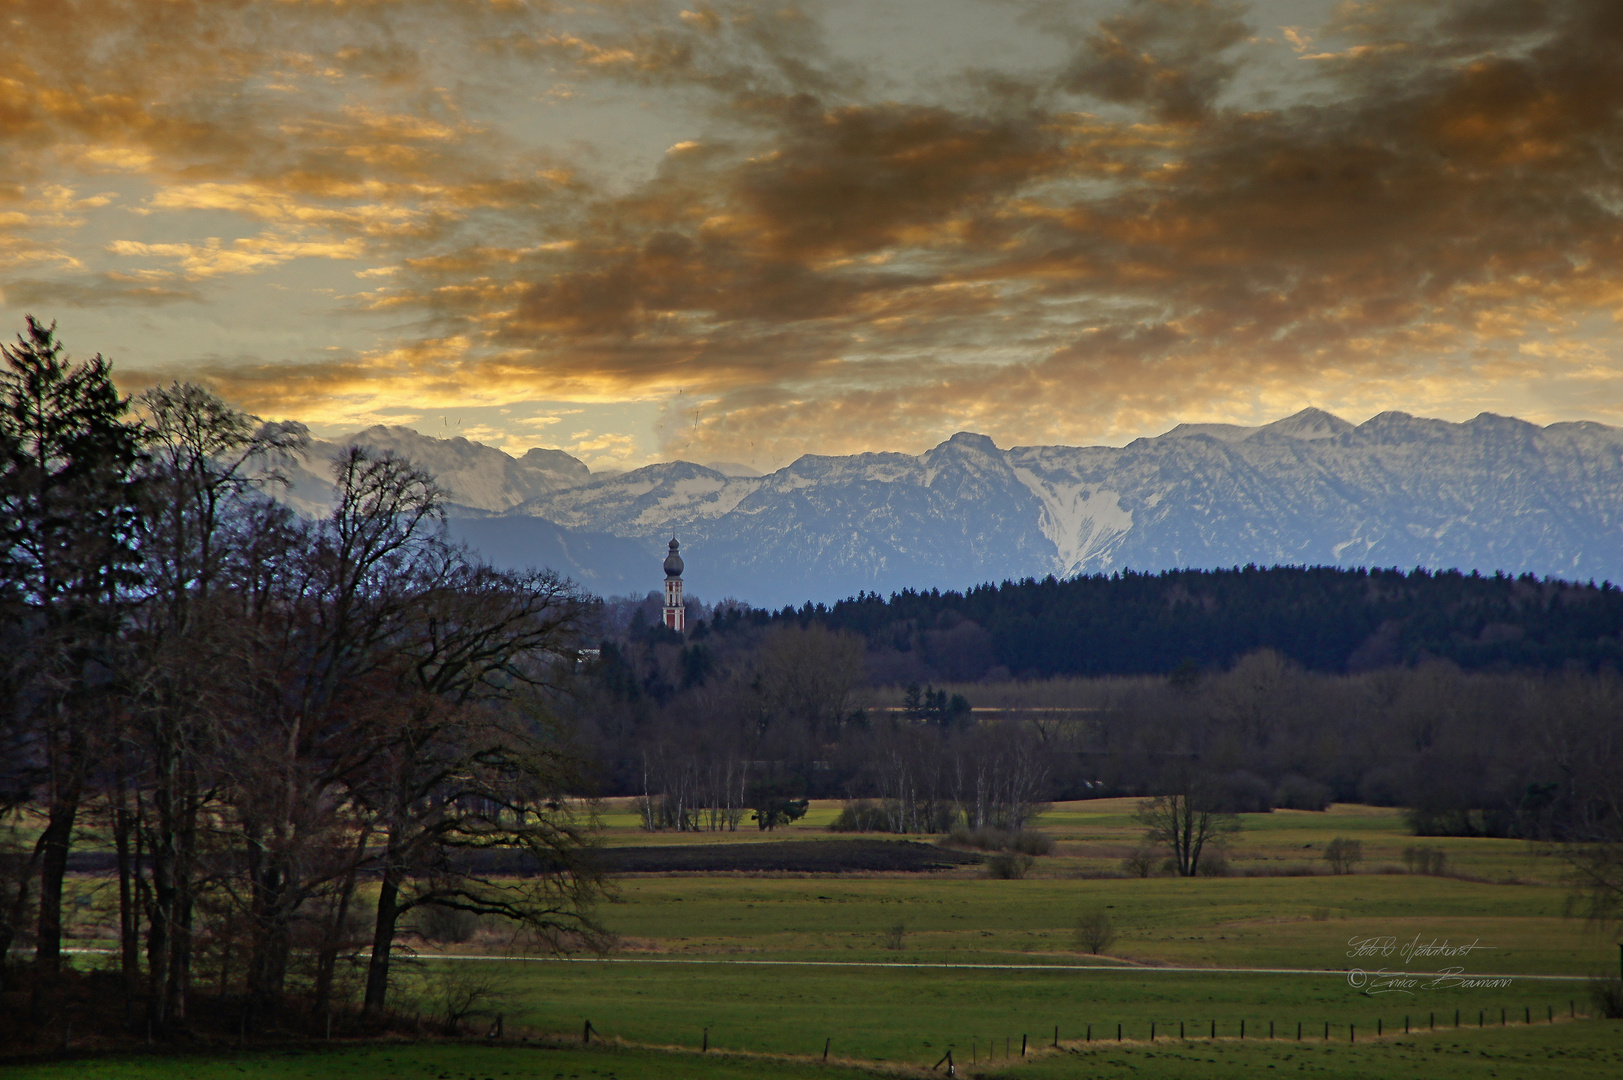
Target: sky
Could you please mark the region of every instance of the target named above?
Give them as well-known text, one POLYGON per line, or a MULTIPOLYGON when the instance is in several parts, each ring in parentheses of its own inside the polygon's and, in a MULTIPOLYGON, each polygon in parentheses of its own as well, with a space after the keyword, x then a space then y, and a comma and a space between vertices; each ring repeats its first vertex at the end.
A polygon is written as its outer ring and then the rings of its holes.
POLYGON ((1623 425, 1623 9, 1618 0, 1105 0, 691 0, 0 0, 0 331, 9 339, 28 313, 51 322, 74 356, 108 355, 126 392, 175 379, 203 382, 257 416, 302 420, 323 436, 388 422, 504 448, 560 447, 602 470, 677 458, 778 468, 805 453, 919 452, 964 429, 1000 444, 1119 444, 1187 422, 1263 423, 1314 405, 1356 422, 1388 409, 1461 421, 1486 410, 1542 423, 1584 419, 1623 425))

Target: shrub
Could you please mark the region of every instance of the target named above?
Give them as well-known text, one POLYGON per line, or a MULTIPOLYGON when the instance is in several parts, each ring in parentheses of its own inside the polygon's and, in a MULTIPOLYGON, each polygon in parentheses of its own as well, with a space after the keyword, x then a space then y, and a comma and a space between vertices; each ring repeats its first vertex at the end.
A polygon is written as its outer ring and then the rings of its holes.
POLYGON ((465 943, 473 937, 479 927, 479 917, 467 911, 435 905, 429 905, 420 909, 415 919, 416 930, 424 939, 438 943, 465 943))
POLYGON ((827 827, 829 831, 840 832, 889 832, 889 822, 883 807, 868 800, 857 800, 847 802, 835 819, 827 827))
POLYGON ((1027 855, 1039 856, 1052 854, 1055 846, 1053 839, 1046 834, 1035 830, 1022 830, 1012 834, 1009 841, 1009 848, 1027 855))
POLYGON ((1590 982, 1590 994, 1599 1015, 1607 1019, 1623 1019, 1623 979, 1615 978, 1597 978, 1590 982))
POLYGON ((1148 878, 1156 872, 1158 854, 1154 849, 1147 846, 1139 846, 1131 851, 1122 861, 1122 869, 1130 877, 1148 878))
POLYGON ((948 842, 960 846, 986 851, 1001 851, 1008 847, 1008 833, 1003 830, 987 826, 971 830, 967 826, 960 824, 950 831, 948 842))
POLYGON ((952 844, 987 851, 1015 851, 1029 855, 1047 855, 1053 852, 1055 844, 1051 837, 1036 830, 1022 830, 1013 832, 990 826, 985 826, 972 830, 960 824, 951 830, 946 842, 952 844))
POLYGON ((996 879, 1009 880, 1024 878, 1035 861, 1032 856, 1019 852, 1004 851, 991 857, 986 862, 988 876, 996 879))
POLYGON ((1109 913, 1101 908, 1093 908, 1084 912, 1079 918, 1075 933, 1075 939, 1078 946, 1083 952, 1096 955, 1103 954, 1115 940, 1115 929, 1109 913))
POLYGON ((1441 875, 1447 873, 1447 854, 1444 850, 1421 846, 1409 846, 1403 853, 1404 862, 1408 872, 1429 875, 1441 875))
POLYGON ((1351 873, 1355 865, 1362 860, 1361 841, 1337 837, 1327 844, 1322 857, 1329 863, 1334 873, 1339 874, 1351 873))
POLYGON ((905 808, 896 800, 874 801, 863 799, 848 801, 834 821, 827 826, 830 832, 897 832, 956 833, 961 830, 960 813, 950 801, 914 803, 905 808))
POLYGON ((1224 854, 1220 851, 1208 851, 1202 853, 1197 868, 1198 875, 1204 877, 1224 877, 1229 875, 1229 864, 1224 854))
POLYGON ((1274 804, 1279 808, 1322 812, 1327 809, 1333 798, 1329 788, 1322 784, 1292 773, 1281 781, 1274 793, 1274 804))
POLYGON ((1249 771, 1239 770, 1225 776, 1217 783, 1218 809, 1227 813, 1259 813, 1270 812, 1273 808, 1273 788, 1259 777, 1249 771))

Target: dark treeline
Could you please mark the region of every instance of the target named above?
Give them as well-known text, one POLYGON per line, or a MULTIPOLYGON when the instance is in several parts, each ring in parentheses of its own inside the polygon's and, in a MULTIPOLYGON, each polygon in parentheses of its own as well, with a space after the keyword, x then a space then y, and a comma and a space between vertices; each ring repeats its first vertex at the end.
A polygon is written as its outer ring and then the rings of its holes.
POLYGON ((113 858, 116 923, 125 1025, 165 1035, 207 1005, 232 1002, 231 1029, 320 1017, 351 1000, 380 1015, 396 980, 389 961, 400 938, 432 913, 506 918, 540 933, 591 931, 582 913, 596 889, 587 825, 567 797, 581 791, 578 763, 551 710, 559 682, 571 676, 589 600, 552 573, 497 573, 443 540, 435 480, 403 459, 353 448, 333 462, 337 498, 327 518, 304 520, 273 499, 275 462, 296 444, 287 429, 258 423, 199 387, 178 384, 126 400, 115 391, 107 362, 70 363, 48 329, 33 321, 0 365, 0 864, 0 961, 15 947, 33 960, 0 968, 9 985, 29 987, 24 1015, 0 1014, 11 1035, 63 1022, 65 911, 75 911, 68 868, 75 849, 113 858), (532 872, 520 878, 481 873, 470 851, 525 855, 532 872))
POLYGON ((1157 792, 1196 779, 1214 808, 1254 812, 1279 807, 1318 810, 1335 801, 1407 807, 1416 832, 1569 840, 1601 835, 1618 823, 1623 773, 1623 680, 1613 671, 1470 671, 1442 658, 1354 673, 1312 672, 1272 649, 1247 652, 1225 669, 1176 668, 1170 676, 1124 676, 957 684, 952 692, 917 683, 900 696, 874 685, 897 668, 888 646, 827 625, 733 608, 694 624, 687 641, 639 619, 590 666, 575 708, 607 792, 648 798, 651 828, 736 828, 776 794, 852 799, 853 824, 877 831, 936 831, 992 825, 1016 829, 1046 800, 1157 792))
POLYGON ((948 680, 971 681, 985 677, 1169 673, 1184 665, 1221 670, 1256 649, 1272 649, 1309 671, 1352 672, 1443 658, 1467 670, 1548 670, 1623 666, 1623 588, 1476 573, 1284 567, 1224 570, 1183 570, 983 585, 963 593, 903 591, 886 598, 866 594, 825 607, 786 609, 773 615, 775 621, 817 621, 831 629, 855 632, 898 667, 948 680))
POLYGON ((1613 662, 1623 625, 1623 594, 1613 587, 1443 573, 1283 568, 1028 582, 955 594, 909 593, 771 613, 725 602, 711 612, 692 604, 685 640, 657 625, 658 597, 611 606, 601 658, 585 668, 576 714, 607 793, 639 796, 648 828, 731 828, 776 820, 770 809, 785 799, 832 797, 851 801, 841 826, 877 831, 1017 830, 1047 800, 1182 791, 1212 812, 1322 809, 1334 800, 1406 807, 1416 833, 1513 836, 1578 844, 1615 837, 1623 823, 1623 686, 1613 662))
POLYGON ((686 830, 769 828, 795 818, 808 797, 870 799, 846 825, 859 831, 940 832, 958 825, 1019 830, 1046 799, 1053 767, 1039 734, 1022 725, 991 726, 973 723, 967 708, 920 689, 900 714, 869 713, 859 702, 872 680, 862 639, 813 623, 773 622, 766 613, 730 605, 680 638, 637 613, 625 634, 603 641, 601 657, 584 666, 573 704, 578 737, 598 764, 601 791, 638 797, 647 827, 686 830))

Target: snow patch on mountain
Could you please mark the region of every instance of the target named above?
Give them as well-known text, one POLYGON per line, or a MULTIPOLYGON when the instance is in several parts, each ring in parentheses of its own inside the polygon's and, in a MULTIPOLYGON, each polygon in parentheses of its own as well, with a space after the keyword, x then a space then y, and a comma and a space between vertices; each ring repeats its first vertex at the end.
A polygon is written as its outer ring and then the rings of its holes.
POLYGON ((1070 576, 1083 571, 1092 563, 1106 564, 1114 544, 1132 528, 1133 514, 1121 506, 1119 492, 1096 489, 1086 483, 1045 480, 1028 469, 1016 467, 1014 473, 1043 503, 1039 525, 1044 535, 1055 544, 1057 552, 1056 576, 1070 576))

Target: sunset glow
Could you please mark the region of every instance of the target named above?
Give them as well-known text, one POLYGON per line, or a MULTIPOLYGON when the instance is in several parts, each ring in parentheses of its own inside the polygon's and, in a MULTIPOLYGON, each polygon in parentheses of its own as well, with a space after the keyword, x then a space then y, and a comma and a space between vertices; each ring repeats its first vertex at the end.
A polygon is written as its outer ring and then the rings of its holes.
POLYGON ((803 3, 498 0, 0 0, 9 54, 0 84, 0 311, 8 338, 28 313, 52 320, 75 355, 108 354, 126 391, 172 377, 206 381, 251 411, 335 433, 381 422, 473 438, 513 451, 557 445, 599 469, 673 458, 778 467, 803 454, 922 449, 961 429, 987 433, 999 444, 1122 442, 1191 421, 1267 422, 1312 404, 1354 421, 1391 409, 1460 421, 1486 410, 1544 423, 1582 418, 1623 425, 1623 6, 1612 0, 1278 0, 1247 5, 1193 0, 831 0, 803 3))

